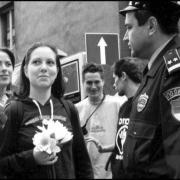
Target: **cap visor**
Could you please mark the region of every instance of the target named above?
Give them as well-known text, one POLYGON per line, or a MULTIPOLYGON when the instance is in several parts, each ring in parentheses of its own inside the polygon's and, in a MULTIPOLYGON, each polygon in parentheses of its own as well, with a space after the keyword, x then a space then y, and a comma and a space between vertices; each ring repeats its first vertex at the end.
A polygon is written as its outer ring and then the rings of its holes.
POLYGON ((133 11, 139 9, 133 6, 129 6, 119 11, 120 14, 124 16, 128 11, 133 11))

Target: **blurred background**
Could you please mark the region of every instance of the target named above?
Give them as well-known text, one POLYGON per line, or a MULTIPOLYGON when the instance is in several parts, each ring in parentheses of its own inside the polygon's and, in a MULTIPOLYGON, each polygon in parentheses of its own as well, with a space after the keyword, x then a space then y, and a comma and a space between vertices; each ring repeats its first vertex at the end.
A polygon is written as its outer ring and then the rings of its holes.
MULTIPOLYGON (((39 41, 46 42, 56 46, 61 52, 66 60, 62 60, 62 64, 68 68, 65 64, 69 63, 75 59, 79 59, 76 68, 77 76, 73 76, 78 78, 78 85, 73 85, 70 89, 79 87, 79 97, 74 101, 78 101, 86 96, 82 92, 81 72, 83 64, 92 60, 87 58, 86 38, 85 34, 87 33, 118 34, 118 57, 111 59, 111 63, 106 62, 103 66, 105 70, 105 93, 114 95, 116 93, 112 88, 113 83, 111 66, 112 62, 118 61, 120 57, 130 56, 130 52, 126 43, 122 41, 125 32, 124 21, 124 17, 119 14, 119 10, 128 5, 128 1, 0 1, 0 46, 8 47, 14 52, 16 59, 16 66, 13 78, 13 83, 18 85, 18 75, 19 67, 25 53, 32 44, 39 41)), ((101 62, 98 57, 99 64, 101 62)), ((69 88, 66 92, 70 92, 69 88)), ((69 97, 72 99, 73 95, 69 97)))

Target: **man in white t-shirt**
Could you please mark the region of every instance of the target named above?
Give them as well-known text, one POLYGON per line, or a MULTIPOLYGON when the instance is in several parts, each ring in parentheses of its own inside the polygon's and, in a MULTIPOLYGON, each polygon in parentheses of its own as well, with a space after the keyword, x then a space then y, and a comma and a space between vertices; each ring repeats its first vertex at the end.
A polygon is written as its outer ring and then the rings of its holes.
MULTIPOLYGON (((77 110, 78 108, 81 124, 83 128, 85 139, 88 139, 88 137, 92 137, 97 139, 104 145, 108 145, 113 143, 115 138, 118 118, 118 114, 120 107, 126 100, 125 96, 120 99, 115 96, 106 95, 103 93, 104 83, 104 72, 102 66, 92 63, 86 64, 83 70, 83 82, 84 86, 87 96, 87 98, 76 104, 77 110)), ((86 144, 93 165, 94 175, 95 179, 108 179, 112 178, 112 174, 110 170, 106 171, 105 168, 106 163, 111 153, 99 153, 94 143, 90 142, 86 144)))

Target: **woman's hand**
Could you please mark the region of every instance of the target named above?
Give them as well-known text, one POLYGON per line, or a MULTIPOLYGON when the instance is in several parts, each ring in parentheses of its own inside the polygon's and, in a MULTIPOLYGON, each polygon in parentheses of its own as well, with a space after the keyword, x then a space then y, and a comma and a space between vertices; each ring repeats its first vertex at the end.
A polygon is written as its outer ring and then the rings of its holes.
POLYGON ((44 151, 43 152, 38 150, 34 148, 33 150, 33 154, 34 158, 37 163, 37 164, 42 165, 51 165, 55 163, 57 160, 58 158, 55 153, 54 155, 53 153, 49 155, 49 154, 44 151))

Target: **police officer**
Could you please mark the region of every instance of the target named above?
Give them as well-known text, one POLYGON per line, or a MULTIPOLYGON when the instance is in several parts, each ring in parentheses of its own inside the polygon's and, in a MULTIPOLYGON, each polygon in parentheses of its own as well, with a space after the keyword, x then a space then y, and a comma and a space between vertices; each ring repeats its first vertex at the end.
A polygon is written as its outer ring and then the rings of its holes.
POLYGON ((174 1, 130 1, 128 6, 119 12, 125 17, 126 32, 123 39, 128 42, 128 45, 131 51, 131 55, 144 59, 149 59, 148 64, 144 71, 143 80, 134 98, 130 118, 130 122, 127 134, 127 138, 124 147, 124 156, 123 165, 129 175, 134 178, 157 178, 161 177, 176 178, 180 178, 180 39, 178 36, 178 22, 180 14, 180 6, 174 1))

